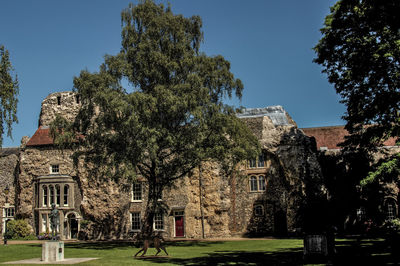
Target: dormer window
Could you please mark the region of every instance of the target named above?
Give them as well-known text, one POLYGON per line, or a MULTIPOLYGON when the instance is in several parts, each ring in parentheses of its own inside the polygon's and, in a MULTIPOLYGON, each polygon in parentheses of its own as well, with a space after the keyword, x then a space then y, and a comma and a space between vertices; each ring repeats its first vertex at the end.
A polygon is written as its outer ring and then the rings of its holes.
POLYGON ((52 164, 50 167, 50 174, 59 174, 59 164, 52 164))
POLYGON ((265 159, 264 154, 261 154, 257 157, 259 158, 249 160, 248 163, 248 168, 265 168, 265 159))
POLYGON ((258 160, 257 165, 260 169, 261 168, 265 167, 265 159, 263 154, 260 154, 258 160))

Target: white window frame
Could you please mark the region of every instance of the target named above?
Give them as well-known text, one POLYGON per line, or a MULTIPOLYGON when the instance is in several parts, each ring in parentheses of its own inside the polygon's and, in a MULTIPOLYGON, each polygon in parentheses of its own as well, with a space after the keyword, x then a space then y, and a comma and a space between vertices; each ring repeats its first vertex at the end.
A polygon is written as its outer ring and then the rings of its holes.
MULTIPOLYGON (((9 205, 7 202, 6 204, 2 210, 2 234, 6 233, 5 232, 6 222, 10 221, 15 219, 15 206, 9 205), (10 213, 11 211, 13 215, 9 215, 10 213)), ((1 220, 1 216, 0 218, 1 220)))
POLYGON ((165 227, 164 220, 164 216, 162 212, 157 212, 154 214, 153 223, 153 227, 154 231, 164 231, 164 225, 165 227), (161 215, 161 219, 160 217, 161 215))
POLYGON ((48 186, 44 185, 42 185, 42 205, 43 207, 47 207, 49 202, 49 190, 48 186))
POLYGON ((50 174, 59 174, 60 172, 60 165, 58 164, 51 164, 50 167, 50 174))
POLYGON ((394 203, 395 202, 390 201, 386 203, 386 214, 387 220, 392 220, 396 218, 396 207, 394 203))
POLYGON ((3 210, 3 218, 14 218, 15 214, 15 207, 13 206, 7 206, 9 207, 4 207, 3 210))
POLYGON ((53 185, 49 185, 48 187, 49 193, 49 206, 51 207, 54 202, 55 205, 55 187, 53 185))
POLYGON ((143 200, 143 182, 136 182, 132 184, 132 194, 131 201, 134 202, 142 202, 143 200))
POLYGON ((42 228, 42 233, 46 233, 50 231, 48 220, 48 214, 46 213, 42 213, 41 218, 42 226, 41 230, 42 228))
POLYGON ((55 202, 56 206, 60 206, 61 204, 61 188, 59 184, 55 185, 55 202))
POLYGON ((66 183, 63 187, 63 206, 68 206, 69 204, 68 205, 69 198, 69 194, 70 186, 67 184, 66 183))
POLYGON ((356 210, 357 217, 358 221, 362 221, 365 220, 366 212, 364 207, 362 206, 356 210))
POLYGON ((142 227, 141 214, 140 212, 131 212, 130 215, 131 227, 131 231, 140 231, 142 227), (139 227, 135 226, 135 228, 134 229, 134 224, 138 225, 136 224, 138 223, 139 227), (135 218, 135 222, 133 219, 135 218), (136 215, 138 217, 135 217, 136 215))

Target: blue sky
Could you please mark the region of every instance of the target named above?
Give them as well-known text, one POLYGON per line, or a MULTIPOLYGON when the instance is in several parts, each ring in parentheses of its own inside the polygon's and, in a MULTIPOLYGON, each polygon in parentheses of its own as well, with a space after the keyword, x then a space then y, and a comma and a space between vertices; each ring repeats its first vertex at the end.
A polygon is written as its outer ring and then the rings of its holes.
MULTIPOLYGON (((277 1, 267 0, 170 0, 173 12, 185 16, 200 15, 203 21, 204 41, 201 49, 208 55, 222 55, 231 62, 232 71, 236 77, 241 79, 245 87, 241 103, 233 100, 233 104, 248 107, 262 107, 274 105, 282 105, 297 123, 299 127, 312 127, 345 124, 341 119, 346 107, 339 103, 339 98, 318 65, 311 63, 316 54, 312 50, 321 36, 319 30, 323 25, 324 18, 335 1, 331 0, 281 0, 277 1)), ((120 12, 132 1, 118 0, 71 0, 67 1, 49 0, 0 0, 0 41, 10 52, 11 60, 19 79, 20 89, 18 112, 19 123, 13 125, 13 140, 4 136, 3 147, 19 146, 22 136, 32 136, 37 128, 41 102, 49 94, 53 92, 72 90, 74 76, 78 76, 81 70, 97 71, 105 54, 117 54, 120 48, 121 33, 120 12)))

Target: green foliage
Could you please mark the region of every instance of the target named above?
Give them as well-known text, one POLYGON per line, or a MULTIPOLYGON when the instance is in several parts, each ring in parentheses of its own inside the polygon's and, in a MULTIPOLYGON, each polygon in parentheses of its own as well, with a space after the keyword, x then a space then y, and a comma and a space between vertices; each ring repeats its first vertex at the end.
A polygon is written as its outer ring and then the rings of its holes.
MULTIPOLYGON (((375 1, 371 0, 339 0, 331 9, 331 13, 326 17, 324 26, 321 30, 323 36, 314 49, 317 55, 314 61, 323 67, 323 72, 327 74, 329 82, 333 83, 337 93, 341 96, 342 102, 347 106, 347 111, 343 118, 347 121, 346 128, 350 134, 346 139, 343 145, 348 149, 358 149, 365 153, 374 152, 379 145, 389 138, 398 138, 400 134, 400 115, 399 111, 400 101, 400 1, 394 0, 375 1)), ((371 188, 377 191, 378 181, 393 182, 399 172, 399 155, 396 155, 377 165, 360 183, 363 187, 374 184, 371 188)))
POLYGON ((91 222, 92 221, 86 220, 81 220, 80 222, 80 226, 81 230, 85 230, 91 222))
POLYGON ((397 154, 396 154, 386 161, 382 162, 376 169, 377 170, 369 172, 367 177, 360 181, 361 186, 365 186, 379 180, 383 181, 387 181, 389 182, 394 180, 397 179, 400 173, 400 153, 399 153, 397 154))
POLYGON ((203 160, 214 160, 220 162, 226 170, 231 170, 241 160, 255 157, 259 151, 259 144, 251 132, 236 116, 233 108, 224 104, 222 100, 233 95, 241 97, 243 86, 240 80, 235 78, 230 71, 230 63, 220 55, 211 57, 199 52, 200 44, 203 39, 201 19, 197 16, 186 18, 181 15, 174 15, 170 9, 150 1, 142 1, 137 5, 130 4, 121 14, 122 26, 122 45, 121 52, 115 56, 107 55, 97 74, 83 71, 74 80, 74 87, 81 97, 82 107, 75 122, 70 125, 60 118, 52 125, 51 132, 61 146, 79 141, 77 156, 82 156, 101 171, 115 179, 122 178, 134 179, 138 174, 148 180, 149 188, 148 203, 144 228, 151 231, 153 216, 156 208, 161 208, 158 201, 164 188, 173 184, 174 180, 190 175, 203 160), (84 138, 72 137, 69 132, 79 132, 84 138))
POLYGON ((6 235, 8 239, 19 239, 17 240, 24 239, 36 239, 36 237, 32 235, 32 228, 31 228, 26 220, 9 220, 7 224, 7 231, 5 235, 6 235))
POLYGON ((394 234, 400 234, 400 220, 398 217, 397 219, 389 220, 384 223, 384 228, 386 229, 387 233, 394 234))
POLYGON ((377 1, 373 0, 340 0, 331 9, 331 14, 326 17, 324 26, 321 30, 323 36, 314 49, 318 55, 314 61, 322 66, 324 71, 328 76, 329 82, 333 83, 338 94, 342 97, 342 102, 347 106, 347 112, 344 117, 347 122, 346 128, 351 133, 351 137, 347 139, 346 145, 356 147, 373 147, 390 137, 399 137, 400 65, 400 1, 396 0, 377 1))
POLYGON ((5 129, 4 126, 7 128, 7 136, 11 137, 12 123, 18 122, 17 115, 16 117, 18 99, 17 98, 19 92, 19 88, 17 76, 16 75, 14 79, 12 75, 13 68, 9 59, 9 53, 7 49, 2 45, 0 45, 0 147, 2 146, 3 134, 5 129))

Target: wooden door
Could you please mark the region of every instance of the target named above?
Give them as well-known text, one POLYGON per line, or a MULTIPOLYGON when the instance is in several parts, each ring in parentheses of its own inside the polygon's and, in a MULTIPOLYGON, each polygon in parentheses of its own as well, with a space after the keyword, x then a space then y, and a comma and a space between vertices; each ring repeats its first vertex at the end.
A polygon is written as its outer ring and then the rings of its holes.
POLYGON ((175 216, 175 236, 178 237, 184 237, 184 216, 175 216))

